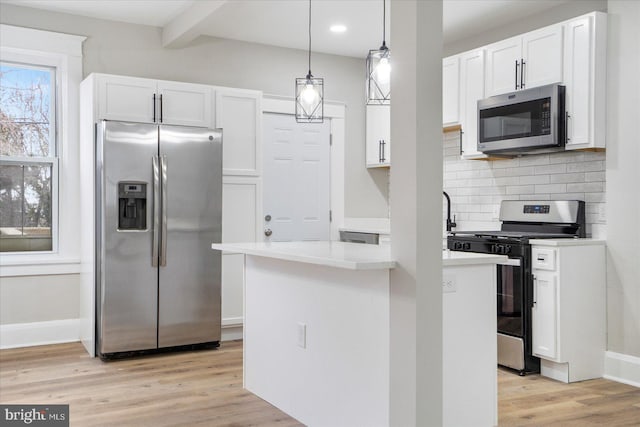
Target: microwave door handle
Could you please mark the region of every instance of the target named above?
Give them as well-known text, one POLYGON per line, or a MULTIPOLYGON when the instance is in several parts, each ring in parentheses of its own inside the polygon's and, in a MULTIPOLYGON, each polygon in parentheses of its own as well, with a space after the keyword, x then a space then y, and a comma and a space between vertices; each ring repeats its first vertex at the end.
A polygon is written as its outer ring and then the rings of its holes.
POLYGON ((516 90, 519 89, 518 78, 518 72, 519 62, 517 59, 515 62, 515 88, 516 90))

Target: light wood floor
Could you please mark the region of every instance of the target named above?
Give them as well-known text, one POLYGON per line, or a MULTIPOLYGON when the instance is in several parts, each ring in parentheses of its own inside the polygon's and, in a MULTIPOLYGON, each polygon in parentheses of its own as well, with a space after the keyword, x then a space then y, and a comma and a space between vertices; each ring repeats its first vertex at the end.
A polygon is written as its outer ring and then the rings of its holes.
MULTIPOLYGON (((79 343, 66 344, 0 351, 0 403, 70 404, 72 426, 279 426, 296 426, 301 425, 266 402, 242 389, 242 342, 226 342, 217 350, 166 354, 104 363, 87 355, 79 343)), ((567 385, 535 375, 520 377, 508 371, 499 370, 499 426, 640 426, 640 389, 602 379, 567 385)))

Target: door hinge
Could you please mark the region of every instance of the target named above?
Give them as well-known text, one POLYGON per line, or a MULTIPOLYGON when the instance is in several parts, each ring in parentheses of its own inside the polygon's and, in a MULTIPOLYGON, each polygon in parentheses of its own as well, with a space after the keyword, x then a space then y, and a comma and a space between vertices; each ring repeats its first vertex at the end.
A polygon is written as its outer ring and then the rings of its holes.
POLYGON ((332 222, 332 210, 330 210, 329 213, 329 222, 332 222))
POLYGON ((331 133, 329 136, 329 145, 332 146, 333 144, 333 137, 331 133))

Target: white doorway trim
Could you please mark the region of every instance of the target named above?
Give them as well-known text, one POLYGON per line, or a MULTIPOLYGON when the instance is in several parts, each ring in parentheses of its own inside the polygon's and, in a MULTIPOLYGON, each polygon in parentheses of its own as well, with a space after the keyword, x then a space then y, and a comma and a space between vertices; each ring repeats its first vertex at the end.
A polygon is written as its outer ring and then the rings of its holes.
MULTIPOLYGON (((338 228, 344 223, 344 205, 345 147, 345 120, 346 106, 342 103, 330 101, 325 101, 324 106, 324 113, 327 118, 331 119, 331 128, 332 142, 330 160, 331 165, 330 180, 331 178, 330 191, 330 203, 332 214, 332 220, 330 224, 330 231, 331 240, 339 240, 339 232, 338 228)), ((288 114, 292 115, 295 114, 295 104, 293 98, 264 94, 262 102, 262 113, 267 113, 288 114)), ((262 205, 261 204, 259 218, 263 218, 262 205)))

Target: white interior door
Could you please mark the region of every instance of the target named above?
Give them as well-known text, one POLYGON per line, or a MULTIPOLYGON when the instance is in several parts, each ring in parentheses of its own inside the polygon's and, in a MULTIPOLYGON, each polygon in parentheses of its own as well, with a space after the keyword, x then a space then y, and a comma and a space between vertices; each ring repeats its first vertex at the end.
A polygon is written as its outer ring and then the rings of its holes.
POLYGON ((263 114, 263 157, 264 161, 263 188, 264 241, 296 241, 329 240, 330 236, 330 122, 326 119, 324 123, 297 123, 293 115, 263 114))

